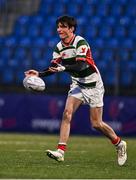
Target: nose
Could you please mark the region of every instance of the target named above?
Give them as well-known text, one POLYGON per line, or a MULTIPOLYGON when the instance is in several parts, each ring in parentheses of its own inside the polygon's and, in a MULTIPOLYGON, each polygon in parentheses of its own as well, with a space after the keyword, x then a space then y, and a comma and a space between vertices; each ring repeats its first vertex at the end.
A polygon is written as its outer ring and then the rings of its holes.
POLYGON ((59 28, 58 26, 57 31, 60 32, 61 30, 60 26, 59 28))

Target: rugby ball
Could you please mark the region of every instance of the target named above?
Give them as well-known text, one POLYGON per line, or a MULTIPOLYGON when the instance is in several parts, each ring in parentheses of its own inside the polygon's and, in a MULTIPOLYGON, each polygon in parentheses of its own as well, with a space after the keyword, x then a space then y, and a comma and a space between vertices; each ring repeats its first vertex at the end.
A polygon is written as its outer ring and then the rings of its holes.
POLYGON ((43 81, 44 80, 39 77, 35 76, 27 76, 29 77, 25 77, 23 81, 23 84, 26 89, 30 91, 41 91, 45 90, 45 82, 43 81))

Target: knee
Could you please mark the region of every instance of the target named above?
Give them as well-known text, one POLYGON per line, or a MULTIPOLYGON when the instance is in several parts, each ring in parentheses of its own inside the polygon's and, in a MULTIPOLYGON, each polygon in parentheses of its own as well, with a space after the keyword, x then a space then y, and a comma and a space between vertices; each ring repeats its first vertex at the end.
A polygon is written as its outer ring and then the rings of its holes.
POLYGON ((65 122, 70 123, 72 116, 72 110, 68 109, 65 109, 63 113, 63 121, 67 121, 65 122))

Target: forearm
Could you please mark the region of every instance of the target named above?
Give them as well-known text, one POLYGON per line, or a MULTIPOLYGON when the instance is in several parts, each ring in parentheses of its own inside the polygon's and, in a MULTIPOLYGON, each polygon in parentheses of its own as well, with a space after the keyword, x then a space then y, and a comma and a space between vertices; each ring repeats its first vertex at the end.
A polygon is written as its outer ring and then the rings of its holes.
POLYGON ((52 61, 51 64, 51 66, 47 68, 42 71, 39 72, 39 77, 42 77, 49 76, 55 73, 55 72, 50 71, 50 67, 57 67, 57 65, 56 61, 52 61))
POLYGON ((39 72, 39 77, 43 77, 51 75, 57 72, 66 71, 66 72, 75 71, 80 71, 86 68, 87 65, 86 62, 82 61, 77 61, 75 64, 71 65, 62 65, 62 66, 58 64, 57 67, 55 67, 56 69, 55 70, 52 68, 52 71, 51 68, 52 67, 57 66, 56 65, 54 65, 48 68, 43 71, 39 72))
POLYGON ((55 73, 56 72, 52 72, 48 69, 50 68, 48 68, 44 70, 39 72, 39 77, 42 77, 49 76, 55 73))

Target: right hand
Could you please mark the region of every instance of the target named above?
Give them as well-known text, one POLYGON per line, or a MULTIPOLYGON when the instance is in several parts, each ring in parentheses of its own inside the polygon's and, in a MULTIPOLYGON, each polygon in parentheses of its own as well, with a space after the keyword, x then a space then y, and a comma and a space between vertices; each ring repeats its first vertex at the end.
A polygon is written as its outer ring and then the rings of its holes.
POLYGON ((29 70, 24 72, 26 77, 29 76, 39 76, 39 72, 35 70, 31 69, 33 70, 29 70))

